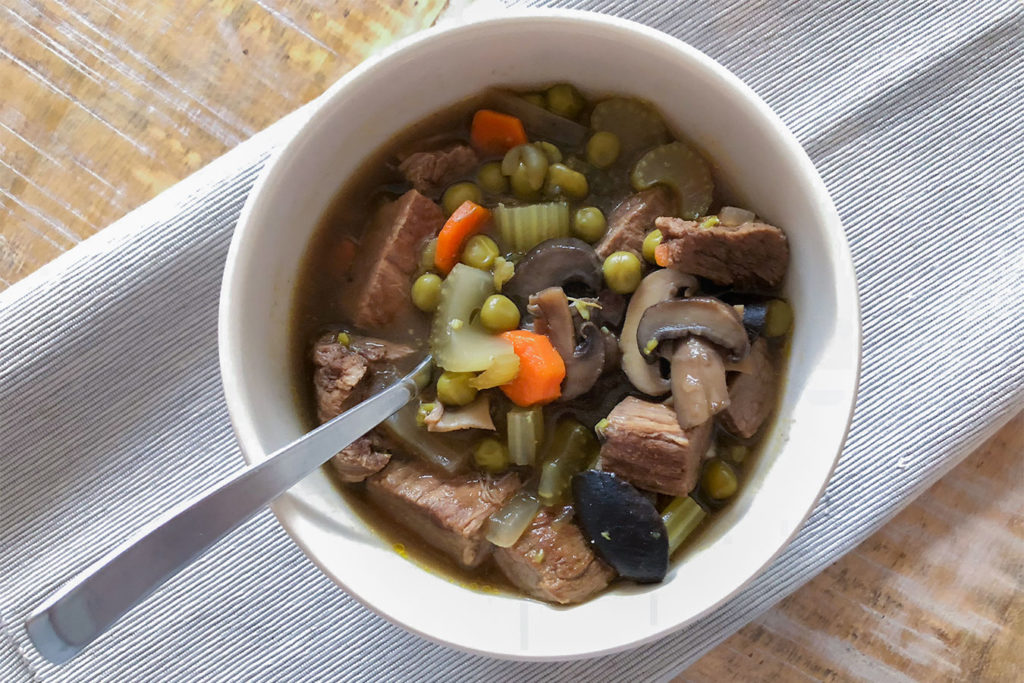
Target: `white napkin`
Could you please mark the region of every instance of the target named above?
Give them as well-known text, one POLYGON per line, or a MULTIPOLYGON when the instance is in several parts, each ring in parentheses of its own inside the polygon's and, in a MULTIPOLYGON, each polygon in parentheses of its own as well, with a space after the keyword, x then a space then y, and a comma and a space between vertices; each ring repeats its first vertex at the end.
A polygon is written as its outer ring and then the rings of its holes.
POLYGON ((805 145, 832 193, 848 231, 862 295, 865 341, 863 375, 852 433, 825 497, 792 545, 745 590, 706 618, 656 643, 616 656, 554 665, 505 662, 459 653, 407 633, 364 609, 324 577, 288 539, 269 513, 261 514, 144 603, 78 658, 62 668, 45 663, 28 644, 22 623, 27 612, 50 591, 156 514, 242 466, 223 404, 216 357, 216 312, 221 270, 230 236, 247 193, 268 155, 294 129, 296 118, 280 122, 0 295, 0 676, 1 680, 438 680, 585 677, 589 679, 650 679, 672 675, 792 591, 871 533, 1024 406, 1024 220, 1024 130, 1021 119, 1024 7, 1010 0, 798 3, 794 2, 638 3, 610 1, 559 3, 617 14, 650 24, 697 46, 737 73, 770 103, 805 145))

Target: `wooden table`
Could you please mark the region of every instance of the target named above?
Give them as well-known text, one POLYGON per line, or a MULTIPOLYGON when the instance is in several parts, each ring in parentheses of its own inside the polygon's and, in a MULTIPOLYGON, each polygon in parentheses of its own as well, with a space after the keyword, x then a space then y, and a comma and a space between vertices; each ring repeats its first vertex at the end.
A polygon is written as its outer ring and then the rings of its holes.
MULTIPOLYGON (((315 95, 374 50, 396 37, 431 25, 446 0, 347 0, 187 0, 155 2, 120 0, 8 0, 0 13, 0 288, 5 288, 315 95)), ((678 680, 1024 680, 1024 435, 1023 413, 889 524, 788 599, 720 645, 682 675, 678 680)))

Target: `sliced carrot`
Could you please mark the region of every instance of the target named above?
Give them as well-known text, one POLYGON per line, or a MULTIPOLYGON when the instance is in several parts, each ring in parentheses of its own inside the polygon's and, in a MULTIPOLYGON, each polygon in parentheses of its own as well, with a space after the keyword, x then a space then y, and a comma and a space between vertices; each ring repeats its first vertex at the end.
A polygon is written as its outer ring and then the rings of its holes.
POLYGON ((561 393, 560 386, 565 377, 566 371, 562 358, 554 348, 547 336, 524 330, 515 330, 501 333, 501 337, 512 343, 514 351, 520 360, 519 372, 514 380, 500 387, 510 400, 522 407, 548 403, 558 398, 561 393))
POLYGON ((472 120, 470 137, 473 144, 478 150, 488 154, 503 154, 512 148, 527 143, 528 139, 521 121, 516 117, 491 110, 481 109, 476 112, 472 120))
POLYGON ((491 216, 491 211, 467 199, 448 219, 437 236, 435 256, 435 265, 442 274, 447 275, 459 261, 463 245, 468 238, 482 230, 491 216))

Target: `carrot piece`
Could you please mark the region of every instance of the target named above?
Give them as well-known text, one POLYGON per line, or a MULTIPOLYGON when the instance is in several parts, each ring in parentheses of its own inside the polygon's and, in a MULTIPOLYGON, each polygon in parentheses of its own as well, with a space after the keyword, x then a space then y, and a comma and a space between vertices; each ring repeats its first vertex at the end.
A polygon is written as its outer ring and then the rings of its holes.
POLYGON ((560 386, 566 374, 564 362, 546 335, 523 330, 514 330, 500 334, 501 337, 512 343, 514 351, 520 360, 519 372, 515 379, 500 387, 510 400, 522 407, 548 403, 558 398, 561 394, 560 386))
POLYGON ((476 112, 472 120, 470 137, 474 146, 481 151, 490 154, 503 154, 515 146, 528 143, 528 139, 521 121, 516 117, 491 110, 481 109, 476 112))
POLYGON ((459 261, 463 244, 471 236, 481 231, 491 216, 491 212, 487 209, 467 199, 448 219, 437 236, 435 256, 435 267, 446 276, 459 261))

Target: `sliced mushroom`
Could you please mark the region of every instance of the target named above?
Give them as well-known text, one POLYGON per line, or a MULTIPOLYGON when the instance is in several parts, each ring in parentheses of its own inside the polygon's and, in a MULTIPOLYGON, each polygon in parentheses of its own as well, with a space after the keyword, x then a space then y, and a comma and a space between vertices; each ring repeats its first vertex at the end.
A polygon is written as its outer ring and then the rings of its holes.
POLYGON ((483 392, 477 399, 465 406, 454 408, 444 408, 439 401, 435 408, 426 418, 425 422, 429 432, 449 432, 470 429, 481 429, 493 431, 495 427, 490 411, 490 396, 483 392))
POLYGON ((594 323, 586 322, 580 328, 581 343, 576 346, 574 328, 567 297, 560 287, 549 287, 530 297, 528 311, 535 316, 534 327, 536 332, 547 335, 565 363, 566 375, 562 385, 562 400, 574 399, 590 390, 604 369, 605 352, 602 334, 594 323))
POLYGON ((644 278, 630 300, 623 324, 619 343, 622 354, 621 367, 636 389, 651 396, 662 396, 670 390, 669 381, 661 376, 659 366, 648 364, 643 358, 636 342, 638 326, 645 312, 649 307, 672 298, 681 290, 685 290, 683 295, 690 296, 697 290, 698 283, 695 277, 670 269, 662 269, 654 272, 644 278))
POLYGON ((724 365, 720 354, 711 344, 700 337, 691 336, 677 343, 671 357, 671 383, 673 402, 679 424, 684 429, 689 429, 703 423, 730 405, 724 365))
POLYGON ((590 245, 576 238, 562 238, 544 241, 529 251, 518 264, 514 275, 502 288, 503 293, 524 299, 549 287, 557 287, 573 282, 579 282, 589 289, 596 292, 602 283, 601 262, 590 245))
POLYGON ((646 309, 637 327, 636 340, 641 354, 648 363, 654 363, 658 357, 657 350, 666 340, 698 335, 728 350, 728 361, 739 362, 749 353, 749 339, 740 317, 734 308, 715 298, 707 297, 697 297, 659 303, 646 309))

